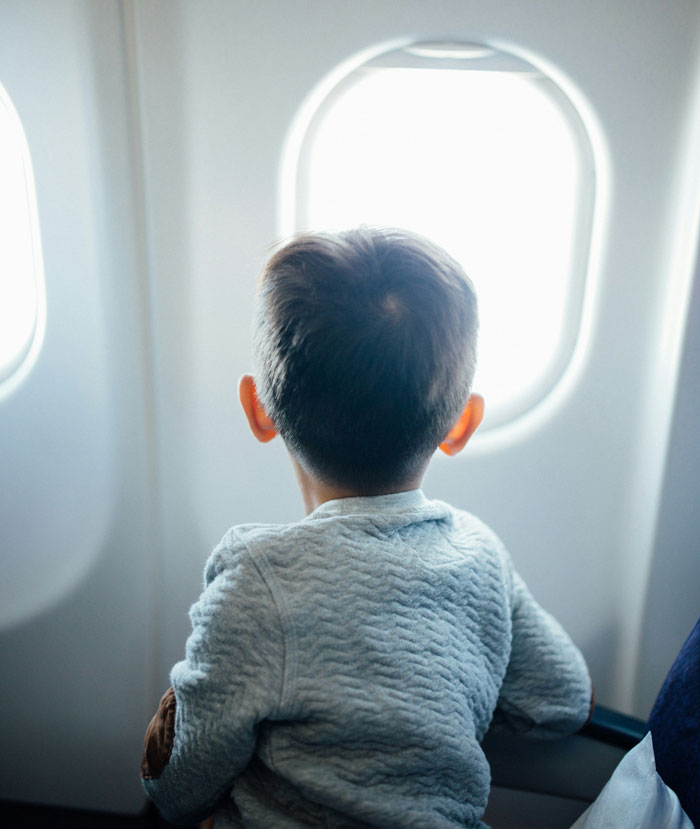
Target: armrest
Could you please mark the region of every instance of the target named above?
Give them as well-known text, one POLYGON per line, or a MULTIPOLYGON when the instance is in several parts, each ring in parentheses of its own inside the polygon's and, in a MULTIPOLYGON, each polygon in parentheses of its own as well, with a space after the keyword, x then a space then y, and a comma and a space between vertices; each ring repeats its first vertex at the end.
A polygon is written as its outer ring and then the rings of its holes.
POLYGON ((584 726, 580 733, 585 736, 591 737, 602 742, 629 750, 642 740, 649 729, 646 723, 639 719, 602 706, 596 706, 590 721, 584 726))
POLYGON ((644 722, 596 705, 592 719, 581 732, 562 740, 542 740, 490 730, 481 745, 490 764, 493 786, 570 798, 590 803, 595 799, 628 749, 634 746, 645 733, 646 727, 644 722))

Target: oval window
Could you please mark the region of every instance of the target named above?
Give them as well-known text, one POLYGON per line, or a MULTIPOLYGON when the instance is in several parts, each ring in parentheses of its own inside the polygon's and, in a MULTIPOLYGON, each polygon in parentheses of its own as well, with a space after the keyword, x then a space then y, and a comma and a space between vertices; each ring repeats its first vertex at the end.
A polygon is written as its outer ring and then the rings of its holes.
POLYGON ((28 369, 32 357, 38 350, 43 332, 44 284, 34 181, 27 143, 19 118, 7 94, 0 84, 0 216, 0 396, 12 386, 21 373, 21 369, 28 369))
POLYGON ((532 65, 515 56, 480 45, 447 43, 417 43, 379 55, 344 75, 315 106, 303 108, 292 131, 283 166, 283 233, 317 229, 341 229, 361 224, 394 225, 418 231, 438 242, 460 261, 476 286, 482 314, 476 387, 488 400, 486 428, 510 422, 536 404, 555 386, 570 361, 579 333, 592 220, 595 182, 592 147, 580 117, 561 89, 532 65))

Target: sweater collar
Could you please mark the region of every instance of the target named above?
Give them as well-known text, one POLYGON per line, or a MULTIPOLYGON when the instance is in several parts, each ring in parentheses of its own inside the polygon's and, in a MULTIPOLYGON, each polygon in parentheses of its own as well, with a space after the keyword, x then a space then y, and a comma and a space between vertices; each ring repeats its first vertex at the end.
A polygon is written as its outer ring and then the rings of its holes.
POLYGON ((307 518, 311 519, 354 514, 382 514, 402 512, 409 509, 413 509, 427 505, 429 502, 421 489, 406 491, 383 495, 352 497, 336 499, 325 502, 317 507, 307 518))

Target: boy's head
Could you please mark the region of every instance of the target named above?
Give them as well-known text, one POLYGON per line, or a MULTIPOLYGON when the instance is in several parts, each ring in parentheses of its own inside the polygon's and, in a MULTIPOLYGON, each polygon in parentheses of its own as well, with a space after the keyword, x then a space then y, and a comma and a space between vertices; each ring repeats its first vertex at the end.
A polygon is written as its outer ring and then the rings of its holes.
POLYGON ((468 399, 475 368, 478 323, 476 293, 459 264, 443 250, 424 238, 400 229, 364 228, 333 234, 310 234, 297 237, 275 253, 262 273, 258 295, 254 341, 255 385, 260 403, 300 465, 321 481, 371 493, 390 490, 418 475, 460 416, 468 399))

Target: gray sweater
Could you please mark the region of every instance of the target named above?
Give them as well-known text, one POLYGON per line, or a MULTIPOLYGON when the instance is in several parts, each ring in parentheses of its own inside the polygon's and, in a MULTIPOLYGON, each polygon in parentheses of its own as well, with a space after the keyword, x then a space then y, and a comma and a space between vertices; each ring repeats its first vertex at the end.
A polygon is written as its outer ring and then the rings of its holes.
POLYGON ((247 525, 231 528, 206 564, 204 593, 190 611, 193 629, 186 646, 186 658, 171 669, 172 686, 148 730, 143 769, 145 790, 169 820, 189 823, 216 811, 216 826, 275 827, 479 827, 489 792, 490 774, 480 743, 493 717, 518 732, 562 737, 580 728, 588 716, 592 686, 583 658, 559 624, 535 602, 498 538, 479 519, 439 501, 430 501, 418 490, 385 496, 328 501, 299 523, 287 525, 247 525))

